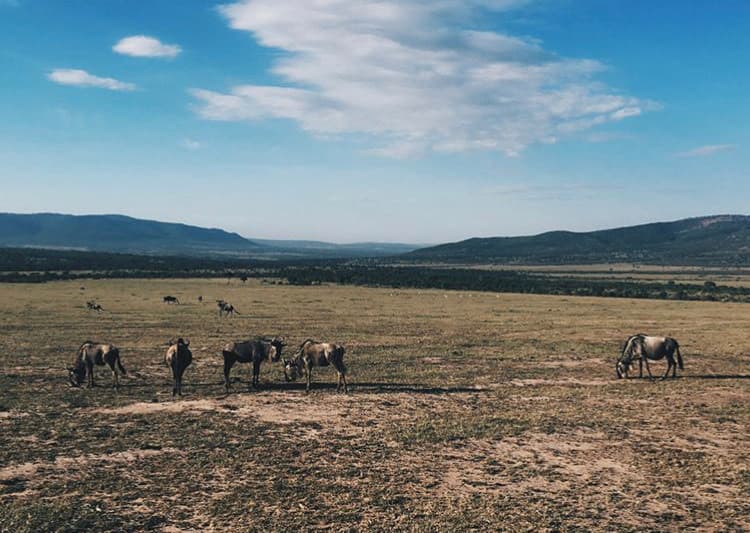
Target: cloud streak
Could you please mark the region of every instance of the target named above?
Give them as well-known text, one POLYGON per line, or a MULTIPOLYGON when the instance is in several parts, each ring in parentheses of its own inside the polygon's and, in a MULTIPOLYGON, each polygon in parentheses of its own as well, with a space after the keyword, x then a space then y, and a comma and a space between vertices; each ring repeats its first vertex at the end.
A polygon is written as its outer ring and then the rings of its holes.
POLYGON ((136 57, 161 58, 174 58, 183 51, 179 45, 171 44, 165 44, 153 37, 142 35, 137 35, 124 38, 113 46, 113 51, 120 54, 136 57))
POLYGON ((617 93, 595 79, 606 67, 595 60, 558 57, 534 40, 491 31, 477 31, 470 26, 472 18, 487 9, 501 11, 515 8, 526 2, 515 0, 486 0, 425 2, 421 0, 330 0, 325 2, 304 0, 246 0, 220 7, 220 11, 232 28, 250 33, 261 45, 287 52, 272 66, 272 73, 284 83, 276 85, 240 85, 221 92, 198 88, 189 91, 197 101, 197 113, 205 119, 225 121, 287 119, 318 136, 355 134, 367 138, 370 153, 392 157, 407 157, 430 152, 462 152, 472 150, 496 150, 513 157, 532 144, 555 142, 575 132, 636 116, 657 106, 653 103, 617 93))
POLYGON ((101 88, 116 91, 132 91, 137 88, 134 84, 117 80, 113 78, 95 76, 84 70, 78 69, 55 69, 47 74, 48 79, 58 84, 79 87, 88 87, 101 88))
POLYGON ((732 144, 717 144, 715 145, 704 145, 684 152, 680 152, 675 155, 678 157, 684 158, 705 157, 714 155, 718 153, 735 150, 736 145, 732 144))

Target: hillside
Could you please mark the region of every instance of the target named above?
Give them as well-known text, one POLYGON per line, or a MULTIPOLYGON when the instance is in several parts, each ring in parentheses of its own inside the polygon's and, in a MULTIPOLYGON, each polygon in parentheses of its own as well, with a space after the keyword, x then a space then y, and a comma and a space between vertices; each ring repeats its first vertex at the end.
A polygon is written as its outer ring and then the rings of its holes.
POLYGON ((718 215, 589 232, 554 231, 534 236, 478 238, 416 250, 402 256, 405 260, 443 262, 517 264, 577 264, 611 262, 633 262, 663 264, 702 264, 725 265, 750 264, 750 217, 738 215, 718 215))
POLYGON ((138 219, 121 215, 107 215, 23 214, 0 213, 0 247, 30 247, 72 250, 164 255, 178 255, 244 257, 280 259, 380 257, 400 254, 416 249, 415 245, 391 243, 371 243, 337 244, 316 241, 264 240, 249 239, 220 229, 209 229, 189 225, 138 219))
POLYGON ((46 214, 0 214, 0 246, 43 247, 122 252, 199 254, 213 252, 249 253, 260 249, 259 245, 236 234, 217 229, 208 229, 183 224, 169 223, 138 219, 120 215, 80 215, 46 214))

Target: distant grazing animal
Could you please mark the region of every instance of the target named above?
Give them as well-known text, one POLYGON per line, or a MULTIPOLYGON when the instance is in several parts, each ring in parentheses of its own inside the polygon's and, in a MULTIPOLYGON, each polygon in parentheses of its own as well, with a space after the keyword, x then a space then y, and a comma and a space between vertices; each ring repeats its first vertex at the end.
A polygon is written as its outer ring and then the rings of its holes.
POLYGON ((102 306, 92 301, 89 301, 85 303, 88 310, 93 310, 99 312, 103 311, 104 310, 102 306))
POLYGON ((168 304, 172 304, 174 303, 179 305, 179 301, 177 297, 169 295, 163 297, 163 302, 168 304))
POLYGON ((226 317, 234 314, 240 315, 240 313, 235 309, 233 305, 229 303, 222 300, 218 300, 217 304, 219 312, 219 317, 221 317, 223 313, 226 313, 226 317))
POLYGON ((346 380, 346 368, 343 361, 345 350, 342 346, 331 343, 320 343, 308 338, 300 346, 293 359, 284 361, 284 373, 287 381, 295 380, 304 373, 307 379, 306 386, 306 392, 310 390, 312 368, 316 366, 321 367, 332 365, 338 373, 337 392, 341 390, 342 382, 344 393, 348 392, 346 380))
POLYGON ((201 303, 203 302, 203 298, 202 296, 198 296, 198 302, 201 303))
POLYGON ((165 355, 165 363, 171 368, 174 381, 173 390, 172 392, 173 396, 178 395, 182 396, 182 377, 185 370, 192 362, 192 353, 189 347, 189 340, 186 341, 179 337, 176 341, 170 339, 168 348, 165 355))
POLYGON ((627 377, 632 363, 637 359, 639 364, 639 377, 643 377, 643 363, 645 362, 649 377, 653 379, 648 360, 660 360, 666 357, 668 365, 665 373, 661 379, 665 379, 672 369, 672 378, 676 377, 677 365, 682 371, 684 368, 683 361, 680 353, 678 341, 670 337, 648 336, 641 333, 628 338, 623 347, 622 352, 616 364, 616 373, 618 378, 627 377))
POLYGON ((99 343, 90 341, 86 341, 81 345, 76 354, 73 366, 68 368, 69 372, 69 380, 72 385, 78 387, 88 376, 88 388, 95 387, 94 378, 94 365, 102 366, 106 363, 112 371, 114 388, 117 389, 118 385, 118 378, 115 366, 124 375, 126 375, 126 371, 121 362, 119 349, 113 345, 108 343, 99 343))
POLYGON ((244 341, 229 343, 223 348, 225 387, 228 392, 230 388, 230 381, 229 376, 231 368, 236 362, 243 363, 253 362, 253 367, 252 388, 258 388, 260 368, 261 362, 267 360, 274 362, 279 361, 284 345, 283 338, 278 338, 274 337, 273 339, 263 339, 244 341))

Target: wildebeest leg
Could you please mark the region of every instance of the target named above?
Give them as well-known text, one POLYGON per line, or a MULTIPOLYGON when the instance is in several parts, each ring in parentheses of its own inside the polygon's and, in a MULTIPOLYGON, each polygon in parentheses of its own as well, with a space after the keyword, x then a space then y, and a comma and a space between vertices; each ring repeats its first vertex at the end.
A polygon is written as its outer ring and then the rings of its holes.
POLYGON ((224 368, 225 388, 227 392, 230 390, 230 379, 229 377, 230 371, 236 360, 236 359, 233 353, 224 351, 223 353, 224 359, 224 368))
POLYGON ((117 371, 116 373, 114 361, 113 361, 109 363, 109 365, 111 369, 113 377, 113 387, 117 392, 118 388, 118 384, 119 386, 117 371))
POLYGON ((177 394, 182 397, 182 372, 178 370, 177 374, 176 383, 177 394))
POLYGON ((648 358, 642 358, 641 360, 645 362, 645 364, 649 377, 650 380, 653 380, 653 376, 650 370, 650 366, 648 360, 648 358))
POLYGON ((311 387, 311 378, 312 366, 310 365, 306 365, 306 392, 310 393, 309 392, 311 387))
POLYGON ((674 357, 668 356, 667 359, 667 368, 664 374, 661 379, 664 380, 667 378, 670 371, 672 367, 676 364, 673 358, 674 357))
POLYGON ((639 378, 643 378, 643 363, 642 359, 639 359, 639 378))
POLYGON ((253 360, 253 368, 252 387, 254 388, 258 388, 259 376, 261 361, 259 360, 253 360))
POLYGON ((92 388, 95 386, 94 379, 94 367, 93 363, 87 360, 86 363, 86 369, 88 376, 88 388, 92 388))
POLYGON ((337 393, 341 391, 340 390, 342 385, 342 376, 341 372, 337 370, 338 379, 337 382, 337 393))

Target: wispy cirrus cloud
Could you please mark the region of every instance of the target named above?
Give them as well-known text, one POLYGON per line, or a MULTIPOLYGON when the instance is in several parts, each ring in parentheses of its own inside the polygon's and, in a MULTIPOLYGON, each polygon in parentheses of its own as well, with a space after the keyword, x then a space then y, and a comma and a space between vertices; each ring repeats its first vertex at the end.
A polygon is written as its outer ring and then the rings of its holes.
POLYGON ((200 149, 202 147, 202 143, 193 139, 186 138, 181 141, 180 145, 184 148, 192 151, 200 149))
POLYGON ((205 119, 230 121, 278 118, 294 121, 303 129, 318 135, 364 134, 374 146, 368 151, 383 156, 407 157, 426 152, 459 152, 471 150, 495 150, 513 156, 535 143, 552 143, 568 135, 606 123, 620 121, 657 107, 655 103, 618 93, 596 79, 607 68, 596 60, 559 57, 536 40, 497 32, 474 30, 470 21, 485 10, 505 11, 529 2, 518 0, 487 0, 426 2, 422 0, 330 0, 322 3, 305 0, 245 0, 222 6, 219 10, 232 28, 249 32, 261 45, 286 51, 271 69, 284 83, 279 85, 237 85, 225 93, 199 88, 190 90, 197 101, 196 111, 205 119))
POLYGON ((503 197, 517 197, 521 199, 532 200, 544 200, 578 198, 592 198, 614 192, 623 190, 623 186, 609 184, 574 183, 555 185, 533 185, 525 183, 500 185, 488 187, 483 190, 484 194, 497 195, 503 197))
POLYGON ((678 157, 685 158, 702 157, 706 157, 714 155, 718 153, 735 150, 736 146, 735 144, 716 144, 714 145, 705 145, 694 148, 693 149, 675 154, 678 157))
POLYGON ((101 77, 93 75, 84 70, 78 69, 54 69, 47 74, 48 79, 58 84, 81 87, 89 87, 102 88, 117 91, 132 91, 137 88, 134 84, 107 77, 101 77))
POLYGON ((136 35, 123 38, 113 46, 113 50, 117 53, 134 57, 165 58, 173 58, 180 54, 182 49, 179 45, 173 44, 163 44, 160 40, 153 37, 142 35, 136 35))

